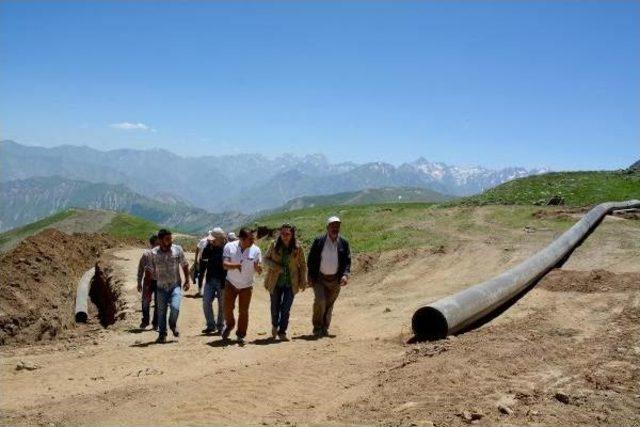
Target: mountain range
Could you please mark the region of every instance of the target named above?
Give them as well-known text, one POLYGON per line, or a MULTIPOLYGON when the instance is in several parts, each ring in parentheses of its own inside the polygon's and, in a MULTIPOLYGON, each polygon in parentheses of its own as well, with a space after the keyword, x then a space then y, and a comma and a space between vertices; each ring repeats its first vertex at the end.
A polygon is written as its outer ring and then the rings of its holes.
POLYGON ((62 146, 50 148, 28 146, 6 140, 0 142, 0 150, 3 166, 0 171, 0 181, 5 182, 40 177, 56 176, 72 180, 125 186, 129 189, 149 199, 198 208, 217 213, 233 211, 249 214, 268 209, 274 209, 297 197, 322 195, 387 187, 411 187, 424 188, 448 195, 463 196, 477 193, 511 179, 547 172, 547 169, 527 169, 516 167, 494 170, 477 166, 463 167, 431 162, 423 158, 397 166, 382 161, 360 164, 350 162, 332 163, 322 154, 301 156, 285 155, 273 158, 257 154, 185 157, 161 149, 143 150, 125 149, 106 151, 76 146, 62 146))

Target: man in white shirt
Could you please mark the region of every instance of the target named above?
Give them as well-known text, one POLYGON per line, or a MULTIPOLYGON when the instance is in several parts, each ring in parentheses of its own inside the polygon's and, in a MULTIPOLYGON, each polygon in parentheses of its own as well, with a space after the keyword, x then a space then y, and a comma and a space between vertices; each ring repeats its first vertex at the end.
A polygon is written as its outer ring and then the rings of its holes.
POLYGON ((328 336, 328 332, 331 321, 333 308, 342 287, 347 285, 350 276, 351 256, 348 241, 340 235, 341 220, 334 216, 327 219, 327 233, 317 237, 314 241, 309 252, 307 265, 308 269, 308 283, 313 286, 314 296, 313 315, 312 319, 314 336, 319 337, 328 336))
POLYGON ((261 274, 262 270, 261 249, 254 244, 255 238, 253 232, 247 228, 242 228, 239 233, 237 241, 226 243, 223 252, 223 264, 227 272, 224 296, 225 328, 222 334, 223 340, 227 340, 236 323, 234 316, 235 301, 237 297, 239 306, 238 325, 236 333, 240 345, 244 344, 248 323, 249 307, 252 295, 252 291, 255 273, 261 274))

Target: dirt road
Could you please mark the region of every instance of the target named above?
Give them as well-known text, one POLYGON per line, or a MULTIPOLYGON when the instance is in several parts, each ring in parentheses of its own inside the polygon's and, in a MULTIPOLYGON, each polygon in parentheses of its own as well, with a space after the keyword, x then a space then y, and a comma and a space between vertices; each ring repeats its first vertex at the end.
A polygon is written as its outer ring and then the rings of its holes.
MULTIPOLYGON (((155 332, 137 330, 139 301, 134 279, 140 249, 121 249, 113 252, 114 266, 124 280, 129 311, 127 319, 104 331, 95 331, 90 340, 2 350, 2 395, 0 407, 4 424, 53 425, 146 425, 312 424, 378 423, 392 424, 465 422, 455 412, 485 403, 475 390, 487 396, 484 386, 464 383, 464 369, 482 366, 480 382, 496 388, 513 386, 512 376, 519 374, 504 369, 526 370, 526 366, 512 367, 495 350, 513 342, 497 330, 490 341, 466 342, 504 324, 523 326, 534 332, 541 322, 527 323, 527 316, 548 319, 560 328, 568 329, 564 317, 537 310, 557 300, 567 304, 552 309, 575 309, 570 291, 535 289, 511 309, 507 316, 453 342, 446 341, 448 353, 422 354, 435 347, 406 346, 411 315, 420 301, 431 300, 487 278, 524 259, 550 241, 554 233, 541 231, 532 235, 515 231, 513 235, 463 240, 457 246, 440 251, 425 249, 395 251, 361 258, 353 281, 343 290, 334 313, 333 337, 314 341, 310 336, 311 291, 297 295, 292 312, 289 342, 270 342, 267 335, 270 330, 268 296, 260 281, 255 286, 246 346, 223 345, 218 337, 201 336, 200 331, 204 326, 200 299, 193 298, 193 289, 183 299, 179 323, 181 338, 164 345, 155 345, 155 332), (422 371, 409 371, 417 358, 440 361, 417 383, 411 383, 422 371), (39 369, 15 371, 20 360, 39 365, 39 369), (431 383, 439 395, 417 399, 431 383)), ((639 273, 640 228, 610 219, 578 250, 565 268, 575 270, 605 269, 615 272, 639 273)), ((612 292, 585 295, 578 301, 584 306, 576 315, 575 339, 583 342, 597 330, 594 324, 610 318, 601 306, 626 300, 638 303, 638 288, 633 277, 624 294, 612 292)), ((552 372, 544 371, 528 380, 539 385, 571 365, 559 362, 552 372)), ((556 351, 567 344, 561 333, 544 337, 546 349, 556 351)), ((628 415, 633 409, 633 387, 629 388, 631 402, 622 406, 628 415)), ((490 415, 485 411, 483 421, 500 422, 500 414, 490 415)), ((556 414, 546 422, 571 421, 556 414)), ((588 345, 581 350, 588 359, 588 345)), ((624 351, 637 351, 625 344, 624 351)))
MULTIPOLYGON (((34 349, 21 349, 3 359, 3 388, 2 409, 12 423, 150 424, 179 423, 242 423, 296 419, 318 423, 339 409, 340 404, 359 395, 375 370, 388 358, 403 354, 398 324, 406 323, 408 312, 404 312, 392 301, 386 305, 375 295, 364 299, 354 298, 350 287, 345 288, 335 312, 333 337, 317 341, 310 338, 312 293, 308 290, 298 295, 293 309, 289 342, 271 342, 266 334, 270 329, 268 295, 259 282, 255 287, 251 309, 248 342, 244 348, 234 345, 224 346, 218 337, 201 336, 200 331, 203 327, 202 300, 194 298, 194 290, 188 291, 183 299, 179 322, 181 337, 164 345, 153 344, 157 334, 151 331, 139 332, 135 327, 140 315, 131 313, 127 329, 120 327, 103 333, 92 343, 66 348, 59 346, 54 353, 40 348, 41 354, 31 355, 34 349), (26 358, 42 367, 32 372, 14 371, 17 362, 26 358), (385 314, 387 306, 393 310, 385 314)), ((126 287, 130 307, 138 307, 134 278, 140 249, 114 251, 114 265, 127 280, 126 287)), ((362 286, 360 280, 349 286, 362 286)))

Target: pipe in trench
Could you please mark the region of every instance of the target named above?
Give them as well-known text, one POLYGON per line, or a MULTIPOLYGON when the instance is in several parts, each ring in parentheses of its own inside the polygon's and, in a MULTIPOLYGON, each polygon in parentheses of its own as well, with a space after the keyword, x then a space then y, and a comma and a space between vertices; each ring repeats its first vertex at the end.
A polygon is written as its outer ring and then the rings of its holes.
POLYGON ((582 242, 607 214, 615 210, 635 208, 640 207, 640 199, 621 202, 610 202, 599 204, 548 246, 518 265, 491 279, 470 287, 455 294, 430 303, 417 309, 412 318, 412 328, 417 340, 436 340, 457 333, 493 312, 517 296, 528 287, 534 284, 553 268, 564 261, 578 245, 582 242))
POLYGON ((91 281, 95 274, 95 267, 86 271, 81 278, 78 284, 76 297, 75 312, 75 319, 76 323, 86 323, 88 319, 88 304, 90 285, 91 281))

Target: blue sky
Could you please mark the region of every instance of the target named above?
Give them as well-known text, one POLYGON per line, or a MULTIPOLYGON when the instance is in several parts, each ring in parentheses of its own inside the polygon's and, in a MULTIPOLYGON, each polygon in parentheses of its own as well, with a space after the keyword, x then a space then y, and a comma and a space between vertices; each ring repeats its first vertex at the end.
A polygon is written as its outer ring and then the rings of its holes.
POLYGON ((334 161, 387 161, 396 164, 423 156, 433 161, 499 167, 513 165, 559 169, 608 169, 625 167, 640 157, 640 2, 393 2, 152 2, 0 2, 0 136, 31 145, 85 144, 97 148, 164 148, 185 155, 257 152, 265 155, 323 153, 334 161))

